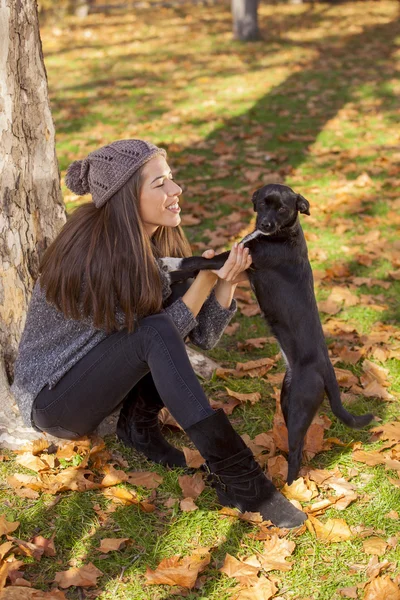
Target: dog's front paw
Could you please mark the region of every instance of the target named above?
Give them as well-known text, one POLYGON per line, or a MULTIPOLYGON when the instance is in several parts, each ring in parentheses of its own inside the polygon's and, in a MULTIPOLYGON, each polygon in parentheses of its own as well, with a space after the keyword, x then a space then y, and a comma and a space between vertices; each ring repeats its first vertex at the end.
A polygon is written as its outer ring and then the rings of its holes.
POLYGON ((162 258, 158 259, 158 261, 162 270, 167 273, 180 270, 180 267, 182 262, 182 258, 163 257, 165 258, 162 258))

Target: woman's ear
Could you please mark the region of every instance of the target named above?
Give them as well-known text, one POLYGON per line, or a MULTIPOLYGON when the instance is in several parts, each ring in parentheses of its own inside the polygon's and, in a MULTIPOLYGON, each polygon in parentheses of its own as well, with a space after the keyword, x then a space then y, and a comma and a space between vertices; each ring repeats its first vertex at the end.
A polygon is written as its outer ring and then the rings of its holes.
POLYGON ((305 199, 302 195, 298 194, 297 195, 296 207, 299 212, 305 214, 310 215, 310 210, 309 212, 310 205, 307 199, 305 199))
POLYGON ((253 193, 252 198, 253 208, 256 213, 256 202, 259 191, 260 190, 257 190, 253 193))

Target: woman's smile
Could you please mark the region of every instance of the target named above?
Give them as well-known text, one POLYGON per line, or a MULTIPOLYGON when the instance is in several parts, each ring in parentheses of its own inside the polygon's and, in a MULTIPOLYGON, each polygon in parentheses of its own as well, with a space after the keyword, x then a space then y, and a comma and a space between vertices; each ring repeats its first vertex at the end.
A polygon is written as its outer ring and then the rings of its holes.
POLYGON ((179 205, 178 201, 176 201, 165 208, 168 208, 166 209, 174 213, 179 214, 179 213, 181 210, 180 206, 179 205))

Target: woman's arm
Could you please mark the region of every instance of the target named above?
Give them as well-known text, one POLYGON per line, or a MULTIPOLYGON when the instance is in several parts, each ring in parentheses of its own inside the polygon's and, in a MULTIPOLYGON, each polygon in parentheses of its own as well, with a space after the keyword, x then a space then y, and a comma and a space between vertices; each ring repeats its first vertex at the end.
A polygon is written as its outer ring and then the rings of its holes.
POLYGON ((210 294, 218 278, 216 274, 211 271, 200 271, 193 283, 187 291, 182 297, 182 300, 191 311, 194 317, 197 316, 207 298, 210 294))

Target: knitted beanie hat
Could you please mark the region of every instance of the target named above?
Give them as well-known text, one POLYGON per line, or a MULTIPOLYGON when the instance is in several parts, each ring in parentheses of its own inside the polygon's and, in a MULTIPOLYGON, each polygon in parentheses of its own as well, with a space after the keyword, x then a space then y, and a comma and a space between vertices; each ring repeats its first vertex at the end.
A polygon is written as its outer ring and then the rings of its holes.
POLYGON ((126 139, 113 142, 92 152, 84 159, 72 162, 67 170, 65 181, 68 188, 77 195, 91 193, 94 204, 98 208, 104 205, 128 180, 139 168, 153 157, 159 155, 166 157, 166 151, 146 141, 135 139, 126 139))

